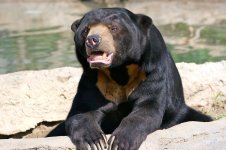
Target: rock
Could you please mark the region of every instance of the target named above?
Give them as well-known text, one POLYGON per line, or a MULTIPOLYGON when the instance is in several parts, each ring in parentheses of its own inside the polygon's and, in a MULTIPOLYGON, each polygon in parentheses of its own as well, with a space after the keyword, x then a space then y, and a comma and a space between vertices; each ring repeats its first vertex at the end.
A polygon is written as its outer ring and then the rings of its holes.
POLYGON ((61 29, 57 31, 69 31, 71 25, 75 20, 80 19, 82 15, 91 10, 94 6, 89 6, 83 3, 78 0, 68 0, 63 2, 60 0, 48 0, 42 1, 38 0, 38 1, 33 0, 27 3, 22 0, 12 1, 4 0, 0 0, 0 14, 5 14, 0 16, 1 24, 0 29, 3 30, 16 31, 23 34, 23 32, 27 30, 42 29, 46 29, 51 30, 52 27, 58 27, 61 29), (36 21, 33 20, 36 19, 36 21))
MULTIPOLYGON (((225 149, 226 137, 226 128, 225 126, 226 122, 226 118, 224 118, 219 120, 211 122, 206 123, 198 122, 189 122, 181 124, 165 130, 159 130, 150 134, 141 146, 139 150, 151 150, 149 149, 158 150, 168 149, 171 150, 202 150, 200 149, 211 150, 215 149, 217 150, 221 150, 225 149)), ((29 150, 33 149, 38 150, 42 150, 46 149, 53 150, 68 150, 75 149, 75 147, 70 141, 69 137, 53 137, 49 138, 44 138, 22 139, 10 139, 0 140, 0 145, 1 149, 7 150, 18 149, 29 150)))
POLYGON ((49 122, 56 121, 64 120, 69 110, 70 110, 71 102, 75 94, 77 85, 81 75, 81 68, 57 68, 59 69, 36 71, 28 71, 12 73, 10 74, 0 75, 0 93, 1 97, 0 106, 0 112, 1 116, 0 121, 0 134, 5 135, 9 135, 25 131, 35 127, 39 123, 45 121, 49 122))
POLYGON ((70 150, 75 149, 75 146, 73 145, 68 137, 53 137, 49 138, 40 138, 22 139, 8 139, 0 140, 0 145, 1 149, 6 150, 43 150, 70 150))
POLYGON ((203 123, 205 122, 188 122, 180 124, 168 129, 164 130, 159 130, 151 134, 147 137, 147 139, 142 145, 140 149, 143 150, 149 150, 150 148, 154 150, 161 150, 165 149, 174 150, 214 150, 212 149, 219 150, 225 150, 226 146, 225 144, 226 142, 226 118, 224 118, 219 120, 211 122, 203 123))
POLYGON ((130 0, 126 2, 125 3, 125 7, 134 12, 135 13, 140 13, 145 14, 151 17, 154 21, 154 23, 159 25, 162 24, 168 24, 172 23, 185 22, 189 24, 195 25, 206 24, 212 24, 218 22, 220 22, 226 19, 226 15, 223 15, 226 13, 226 9, 221 6, 226 6, 226 1, 222 0, 218 0, 217 2, 213 0, 203 0, 199 1, 191 0, 153 0, 152 1, 144 0, 138 4, 139 3, 135 0, 130 0))
POLYGON ((198 109, 207 113, 213 117, 215 118, 219 118, 222 114, 226 115, 226 109, 223 107, 226 103, 226 61, 223 61, 219 63, 207 63, 200 65, 199 65, 192 63, 187 64, 185 63, 181 63, 177 64, 177 66, 181 76, 183 82, 185 98, 188 105, 194 107, 198 108, 198 109))
MULTIPOLYGON (((38 129, 46 129, 45 133, 40 134, 42 138, 49 130, 42 126, 42 124, 61 121, 65 119, 71 106, 71 103, 76 92, 77 85, 79 81, 82 72, 80 68, 74 68, 67 67, 63 68, 59 68, 50 70, 32 71, 26 71, 0 75, 0 93, 1 97, 0 106, 0 135, 12 135, 14 135, 9 137, 20 137, 12 134, 22 133, 29 130, 29 135, 31 130, 38 126, 38 129)), ((191 106, 196 107, 201 110, 205 108, 207 113, 212 112, 219 108, 219 116, 221 117, 226 115, 225 105, 226 103, 226 61, 221 62, 201 64, 203 65, 181 63, 177 64, 179 70, 183 81, 186 101, 191 106)), ((38 132, 37 130, 30 133, 34 135, 25 137, 39 137, 35 136, 38 132)), ((22 136, 23 138, 27 133, 22 136)), ((211 115, 215 117, 217 116, 211 115)))
POLYGON ((135 13, 142 13, 151 17, 152 17, 155 24, 162 25, 172 23, 185 22, 192 25, 214 24, 215 23, 224 22, 226 19, 226 8, 225 10, 226 0, 158 0, 139 0, 141 1, 133 0, 83 0, 86 1, 90 1, 99 2, 99 4, 92 3, 88 2, 84 2, 79 0, 68 0, 63 2, 60 0, 37 0, 33 0, 28 3, 24 2, 24 0, 11 1, 7 0, 0 0, 0 14, 5 14, 0 16, 1 24, 0 29, 2 30, 17 31, 17 34, 11 34, 14 36, 19 36, 29 34, 29 32, 23 32, 27 30, 42 29, 47 29, 53 31, 51 28, 59 27, 59 29, 54 31, 62 32, 63 31, 67 31, 70 29, 70 25, 76 20, 82 17, 82 15, 91 10, 96 8, 110 6, 125 7, 129 9, 135 13))

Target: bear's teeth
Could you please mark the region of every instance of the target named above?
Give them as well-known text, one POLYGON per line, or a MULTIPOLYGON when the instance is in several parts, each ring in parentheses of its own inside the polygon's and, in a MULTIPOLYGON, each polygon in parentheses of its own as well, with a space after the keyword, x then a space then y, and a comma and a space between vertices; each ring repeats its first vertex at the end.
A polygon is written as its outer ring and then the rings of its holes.
POLYGON ((107 53, 103 53, 103 59, 106 59, 107 57, 107 53))

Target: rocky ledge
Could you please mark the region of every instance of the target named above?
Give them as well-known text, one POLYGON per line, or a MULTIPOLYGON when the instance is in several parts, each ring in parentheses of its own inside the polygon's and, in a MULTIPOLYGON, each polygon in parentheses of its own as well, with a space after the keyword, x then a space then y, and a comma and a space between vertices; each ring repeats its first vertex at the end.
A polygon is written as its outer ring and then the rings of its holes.
MULTIPOLYGON (((226 136, 226 118, 224 118, 219 120, 211 122, 206 123, 198 122, 191 122, 183 123, 179 125, 173 127, 166 130, 159 130, 149 135, 143 143, 140 148, 140 150, 163 150, 167 149, 172 150, 213 150, 213 149, 218 150, 225 150, 226 136)), ((46 150, 44 149, 53 150, 76 150, 76 147, 73 145, 68 137, 52 137, 50 138, 43 138, 21 139, 10 139, 0 140, 0 145, 1 149, 6 150, 46 150)))
MULTIPOLYGON (((36 149, 46 148, 48 147, 54 149, 69 149, 73 146, 66 137, 48 138, 41 139, 60 121, 64 120, 70 108, 82 70, 79 68, 66 67, 57 69, 34 71, 25 71, 1 75, 0 76, 0 93, 1 97, 0 106, 0 138, 23 138, 40 137, 37 139, 12 139, 0 140, 0 148, 4 147, 6 149, 32 149, 36 146, 36 149)), ((191 148, 192 147, 200 149, 200 146, 206 146, 207 149, 215 148, 219 149, 221 148, 215 146, 222 146, 222 142, 226 143, 223 139, 226 135, 226 119, 224 118, 226 115, 226 61, 221 62, 200 64, 202 65, 182 63, 177 64, 183 82, 186 102, 187 104, 208 114, 215 118, 222 118, 220 120, 208 123, 203 123, 191 122, 182 124, 166 130, 157 131, 149 136, 147 140, 143 145, 144 148, 150 146, 159 149, 167 148, 172 149, 191 148)))

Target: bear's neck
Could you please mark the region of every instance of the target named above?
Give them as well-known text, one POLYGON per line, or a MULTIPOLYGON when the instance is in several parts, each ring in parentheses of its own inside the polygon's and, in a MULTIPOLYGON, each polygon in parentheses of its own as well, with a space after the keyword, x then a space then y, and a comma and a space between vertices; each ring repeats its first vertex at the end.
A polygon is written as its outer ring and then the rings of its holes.
POLYGON ((120 85, 122 86, 127 84, 129 80, 129 78, 128 69, 126 65, 123 65, 123 66, 112 68, 107 69, 109 70, 109 78, 110 78, 120 85))
POLYGON ((96 84, 98 88, 105 98, 108 100, 119 103, 120 102, 126 101, 131 93, 135 90, 142 81, 146 79, 146 77, 145 73, 141 70, 140 70, 139 66, 135 64, 130 64, 132 65, 127 65, 123 67, 114 68, 108 69, 98 70, 97 82, 96 84))

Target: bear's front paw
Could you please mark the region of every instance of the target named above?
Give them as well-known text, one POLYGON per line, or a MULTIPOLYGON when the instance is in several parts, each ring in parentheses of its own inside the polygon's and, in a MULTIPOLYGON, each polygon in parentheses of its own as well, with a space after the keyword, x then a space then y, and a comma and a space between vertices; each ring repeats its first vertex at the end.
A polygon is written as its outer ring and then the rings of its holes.
POLYGON ((94 120, 93 119, 86 116, 78 115, 72 117, 66 121, 66 130, 71 140, 76 146, 77 149, 80 150, 102 150, 107 148, 106 136, 100 128, 99 124, 94 120))
POLYGON ((138 150, 141 144, 146 137, 142 132, 138 132, 133 130, 124 129, 116 129, 116 131, 114 131, 108 141, 109 146, 108 149, 109 150, 138 150))

